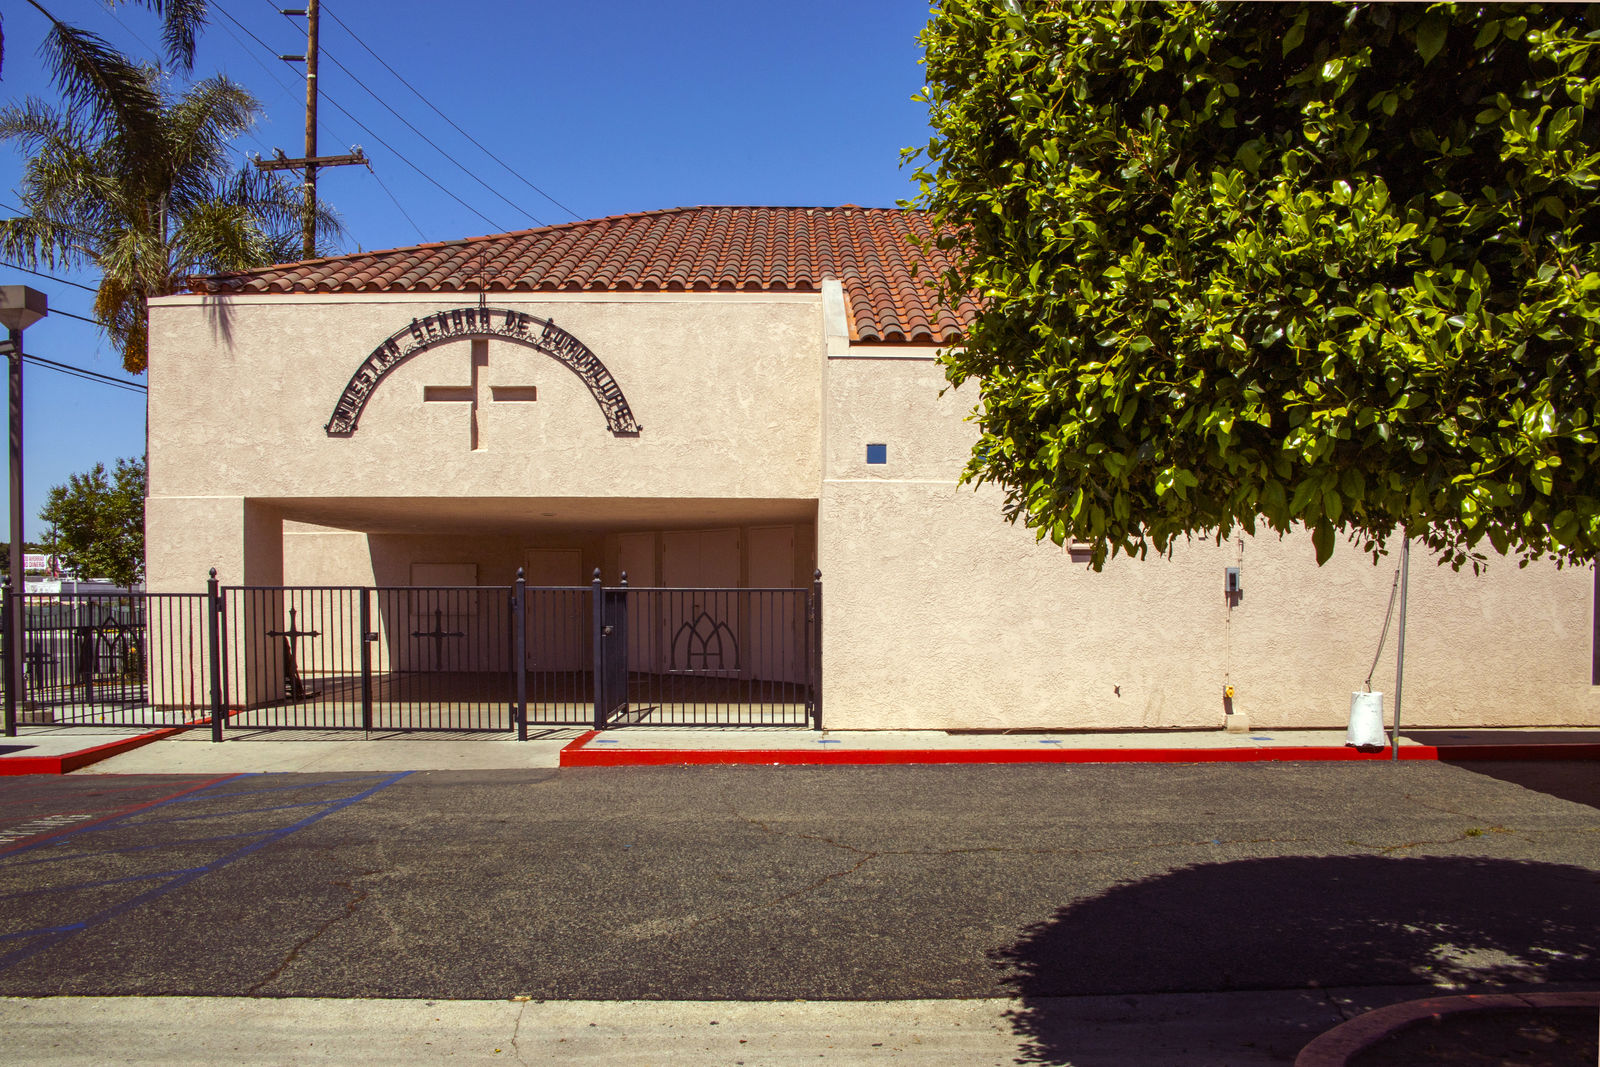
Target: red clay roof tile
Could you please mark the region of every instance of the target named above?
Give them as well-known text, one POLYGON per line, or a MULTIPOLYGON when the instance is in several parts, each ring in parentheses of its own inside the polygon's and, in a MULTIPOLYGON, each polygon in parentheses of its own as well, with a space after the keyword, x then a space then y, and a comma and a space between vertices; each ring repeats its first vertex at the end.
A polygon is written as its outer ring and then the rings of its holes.
POLYGON ((948 343, 957 339, 976 311, 970 299, 953 309, 941 307, 926 284, 950 265, 945 251, 932 246, 933 230, 920 211, 845 207, 693 207, 607 217, 525 231, 279 265, 251 271, 188 279, 190 291, 207 293, 456 292, 739 291, 818 292, 824 279, 835 278, 843 285, 853 339, 866 342, 948 343), (912 238, 926 239, 931 247, 918 249, 912 238))

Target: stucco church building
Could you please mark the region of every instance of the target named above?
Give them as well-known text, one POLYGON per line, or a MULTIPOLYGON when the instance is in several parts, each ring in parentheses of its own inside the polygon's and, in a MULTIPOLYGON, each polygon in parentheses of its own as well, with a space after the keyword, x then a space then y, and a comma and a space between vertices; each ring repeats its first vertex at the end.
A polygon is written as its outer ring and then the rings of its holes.
MULTIPOLYGON (((252 587, 508 586, 521 568, 533 586, 585 588, 597 567, 606 586, 697 588, 808 588, 822 572, 821 683, 830 728, 1283 728, 1343 726, 1351 696, 1371 671, 1396 572, 1345 544, 1320 568, 1307 535, 1181 543, 1168 558, 1113 559, 1098 574, 1078 555, 1003 520, 998 491, 956 485, 973 440, 974 389, 946 390, 936 351, 959 340, 968 308, 937 307, 925 282, 942 264, 918 212, 848 207, 690 207, 286 265, 194 281, 190 292, 150 303, 148 588, 198 592, 214 566, 225 584, 252 587)), ((1591 725, 1600 719, 1593 570, 1492 559, 1484 574, 1452 572, 1419 555, 1412 561, 1405 687, 1406 722, 1419 726, 1591 725)), ((1386 689, 1395 675, 1392 634, 1372 683, 1386 689)), ((443 615, 426 638, 457 634, 443 615)))

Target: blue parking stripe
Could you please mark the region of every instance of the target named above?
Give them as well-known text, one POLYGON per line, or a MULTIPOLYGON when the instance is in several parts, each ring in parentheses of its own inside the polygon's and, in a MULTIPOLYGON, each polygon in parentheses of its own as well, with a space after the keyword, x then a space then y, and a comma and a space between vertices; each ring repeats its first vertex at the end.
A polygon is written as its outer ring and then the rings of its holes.
POLYGON ((46 936, 43 941, 0 957, 0 971, 9 968, 83 931, 102 925, 191 882, 205 875, 246 857, 265 847, 377 793, 414 772, 407 771, 391 775, 365 791, 330 803, 325 810, 311 814, 295 823, 272 832, 261 840, 242 847, 207 864, 178 876, 167 883, 100 912, 81 923, 46 936))
POLYGON ((116 855, 130 855, 134 853, 262 836, 273 831, 269 828, 265 829, 225 834, 167 840, 151 844, 135 845, 86 851, 76 851, 60 855, 48 855, 21 861, 14 866, 68 863, 83 859, 116 855))
POLYGON ((71 933, 83 928, 84 923, 74 923, 7 934, 0 934, 0 941, 11 940, 55 934, 71 933))
MULTIPOLYGON (((139 814, 179 802, 185 797, 196 794, 186 792, 180 795, 132 810, 105 820, 91 822, 79 827, 55 833, 41 840, 6 850, 0 857, 0 865, 8 862, 14 857, 44 846, 52 845, 84 833, 95 832, 119 825, 139 814)), ((206 786, 197 792, 205 792, 214 787, 249 775, 240 774, 225 777, 206 786)))

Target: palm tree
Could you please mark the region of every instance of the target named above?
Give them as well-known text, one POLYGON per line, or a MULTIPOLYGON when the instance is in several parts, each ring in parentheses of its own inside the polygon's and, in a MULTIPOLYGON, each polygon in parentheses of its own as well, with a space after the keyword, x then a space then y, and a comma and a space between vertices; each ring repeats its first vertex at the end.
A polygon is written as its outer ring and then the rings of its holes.
MULTIPOLYGON (((163 18, 163 38, 169 62, 186 74, 192 70, 198 32, 206 24, 207 0, 136 0, 163 18)), ((57 25, 61 24, 36 0, 29 0, 30 4, 57 25)), ((0 62, 3 62, 3 24, 0 24, 0 62)), ((115 6, 118 0, 109 0, 110 6, 115 6)), ((59 78, 62 69, 58 66, 57 73, 59 78)))
MULTIPOLYGON (((35 99, 0 109, 0 141, 19 142, 28 156, 19 192, 23 214, 0 221, 0 254, 34 265, 88 267, 101 273, 94 309, 131 373, 145 369, 148 346, 147 299, 176 292, 190 274, 247 269, 297 257, 304 207, 299 192, 277 178, 231 162, 228 144, 253 123, 260 107, 246 90, 221 76, 200 81, 174 98, 160 69, 131 61, 93 33, 66 26, 54 19, 46 48, 67 106, 62 110, 35 99)), ((320 213, 317 233, 331 240, 340 230, 331 212, 320 213)))

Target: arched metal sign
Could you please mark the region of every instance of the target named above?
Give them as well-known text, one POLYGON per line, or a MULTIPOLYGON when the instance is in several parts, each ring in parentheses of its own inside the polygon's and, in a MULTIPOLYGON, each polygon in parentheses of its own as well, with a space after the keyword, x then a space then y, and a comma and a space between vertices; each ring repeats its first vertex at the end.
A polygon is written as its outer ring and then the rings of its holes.
POLYGON ((449 342, 474 339, 497 339, 521 344, 541 352, 563 364, 583 381, 600 407, 611 433, 620 436, 637 435, 641 430, 618 384, 604 365, 585 344, 550 321, 506 308, 469 307, 438 312, 416 320, 378 345, 356 370, 340 397, 325 429, 329 436, 347 437, 353 434, 366 403, 380 382, 395 368, 417 354, 449 342))

